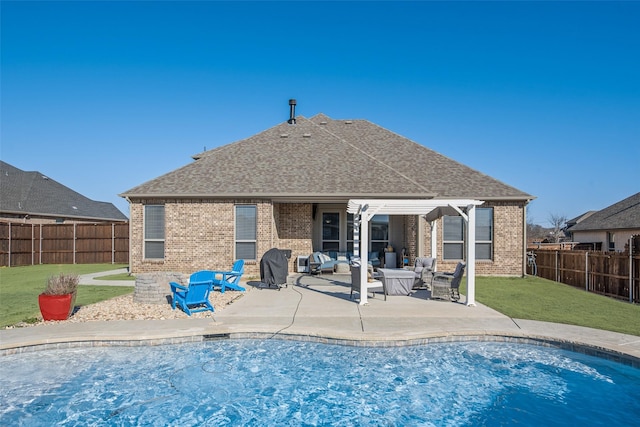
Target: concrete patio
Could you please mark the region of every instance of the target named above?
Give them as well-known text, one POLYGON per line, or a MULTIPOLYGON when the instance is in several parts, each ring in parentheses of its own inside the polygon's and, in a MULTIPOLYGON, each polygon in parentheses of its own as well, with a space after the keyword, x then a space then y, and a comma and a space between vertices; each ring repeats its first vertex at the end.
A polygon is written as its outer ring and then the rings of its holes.
POLYGON ((357 294, 350 298, 350 274, 340 274, 313 276, 305 274, 291 274, 288 279, 288 285, 279 290, 275 288, 261 288, 259 281, 246 282, 247 292, 225 308, 216 310, 210 317, 167 320, 115 321, 52 324, 4 330, 0 330, 0 354, 73 346, 163 344, 218 338, 274 337, 344 343, 355 345, 392 346, 444 341, 488 340, 533 342, 545 345, 556 345, 618 360, 640 367, 640 337, 574 326, 510 318, 480 304, 469 306, 459 303, 428 299, 428 290, 415 290, 408 296, 388 296, 386 302, 382 295, 370 296, 366 305, 358 305, 357 294))

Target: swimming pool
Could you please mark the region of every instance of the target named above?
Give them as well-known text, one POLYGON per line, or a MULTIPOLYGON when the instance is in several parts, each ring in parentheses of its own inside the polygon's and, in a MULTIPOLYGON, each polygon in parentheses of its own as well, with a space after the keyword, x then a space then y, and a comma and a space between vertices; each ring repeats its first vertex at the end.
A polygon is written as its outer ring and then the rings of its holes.
POLYGON ((0 425, 48 426, 58 425, 126 426, 133 425, 228 426, 315 425, 349 426, 364 425, 446 426, 563 425, 637 425, 640 414, 640 369, 599 358, 559 349, 523 344, 487 342, 468 342, 385 348, 358 347, 280 340, 248 340, 233 339, 187 344, 139 347, 97 347, 41 351, 0 357, 0 425))

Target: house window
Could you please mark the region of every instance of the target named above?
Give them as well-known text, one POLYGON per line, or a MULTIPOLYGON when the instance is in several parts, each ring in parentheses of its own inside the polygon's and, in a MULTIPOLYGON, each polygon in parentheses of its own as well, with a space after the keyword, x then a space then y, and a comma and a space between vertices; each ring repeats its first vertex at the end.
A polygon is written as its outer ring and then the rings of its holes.
POLYGON ((164 205, 146 205, 144 211, 144 259, 164 259, 165 241, 165 209, 164 205))
POLYGON ((389 215, 374 215, 370 222, 370 237, 371 245, 370 252, 377 252, 381 255, 383 254, 384 250, 389 244, 389 215))
POLYGON ((493 227, 493 208, 476 208, 476 259, 481 260, 492 260, 492 251, 493 243, 492 245, 493 227))
POLYGON ((235 236, 235 247, 236 259, 251 260, 256 260, 257 236, 257 207, 254 205, 237 205, 235 208, 236 212, 235 225, 236 229, 235 236))
POLYGON ((607 232, 607 241, 608 251, 614 252, 616 250, 615 245, 615 233, 609 232, 607 232))
MULTIPOLYGON (((461 216, 443 216, 443 258, 446 260, 460 260, 464 259, 465 240, 465 222, 461 216)), ((476 208, 476 259, 481 260, 491 260, 493 249, 493 208, 476 208)))
POLYGON ((340 214, 337 212, 326 212, 322 214, 322 251, 339 251, 340 243, 340 214))
POLYGON ((443 216, 443 259, 448 260, 462 260, 464 251, 464 222, 462 216, 443 216))

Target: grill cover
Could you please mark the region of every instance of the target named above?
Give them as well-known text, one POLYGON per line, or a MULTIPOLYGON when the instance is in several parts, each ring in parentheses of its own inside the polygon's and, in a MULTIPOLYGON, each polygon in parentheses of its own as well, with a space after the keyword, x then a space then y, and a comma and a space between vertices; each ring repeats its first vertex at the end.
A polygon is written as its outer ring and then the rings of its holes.
POLYGON ((264 254, 260 262, 260 268, 261 282, 269 286, 286 286, 288 273, 288 260, 285 254, 282 250, 273 247, 264 254))

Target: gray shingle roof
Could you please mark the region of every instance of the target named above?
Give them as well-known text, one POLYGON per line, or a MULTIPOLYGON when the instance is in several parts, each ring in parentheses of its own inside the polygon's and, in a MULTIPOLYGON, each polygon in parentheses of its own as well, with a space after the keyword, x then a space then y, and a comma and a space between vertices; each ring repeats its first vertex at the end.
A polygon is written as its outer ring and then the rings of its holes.
POLYGON ((531 200, 532 196, 444 156, 419 144, 365 120, 333 120, 322 113, 308 119, 298 115, 295 126, 285 122, 248 138, 204 152, 195 157, 197 161, 124 192, 121 196, 136 197, 249 197, 300 200, 344 200, 355 197, 381 198, 390 197, 417 198, 461 198, 531 200))
POLYGON ((572 227, 567 231, 607 230, 624 229, 640 229, 640 192, 627 198, 608 207, 594 213, 590 216, 572 227))
POLYGON ((110 221, 125 221, 129 219, 111 203, 91 200, 39 172, 27 172, 17 168, 3 161, 0 161, 0 212, 23 215, 72 218, 76 219, 110 221))

